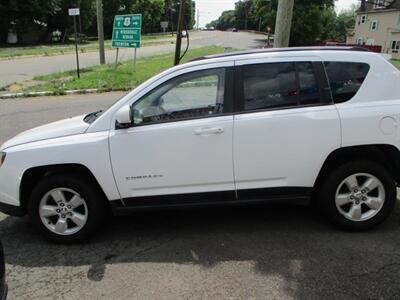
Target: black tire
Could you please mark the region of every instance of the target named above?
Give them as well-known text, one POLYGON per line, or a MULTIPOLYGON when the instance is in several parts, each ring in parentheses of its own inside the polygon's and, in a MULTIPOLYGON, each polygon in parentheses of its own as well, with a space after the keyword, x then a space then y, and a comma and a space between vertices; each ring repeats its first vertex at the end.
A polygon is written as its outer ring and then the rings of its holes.
POLYGON ((393 210, 397 198, 396 185, 394 180, 389 171, 377 162, 365 160, 361 160, 345 163, 331 170, 323 180, 318 190, 318 202, 319 208, 323 211, 330 221, 344 230, 355 231, 362 231, 370 229, 385 221, 393 210), (349 176, 358 173, 367 173, 372 175, 379 179, 381 182, 385 191, 385 198, 383 206, 377 214, 368 220, 360 221, 354 221, 347 218, 341 214, 336 206, 335 200, 336 192, 342 182, 349 176))
POLYGON ((28 213, 32 221, 43 235, 50 240, 57 243, 78 243, 86 240, 94 234, 101 226, 105 219, 107 212, 107 203, 102 193, 98 189, 96 185, 92 180, 85 178, 78 174, 64 174, 45 177, 35 186, 30 196, 28 204, 28 213), (39 204, 44 195, 55 188, 67 188, 75 191, 83 198, 86 203, 87 209, 87 221, 79 231, 70 235, 60 235, 49 230, 43 223, 39 214, 39 204))

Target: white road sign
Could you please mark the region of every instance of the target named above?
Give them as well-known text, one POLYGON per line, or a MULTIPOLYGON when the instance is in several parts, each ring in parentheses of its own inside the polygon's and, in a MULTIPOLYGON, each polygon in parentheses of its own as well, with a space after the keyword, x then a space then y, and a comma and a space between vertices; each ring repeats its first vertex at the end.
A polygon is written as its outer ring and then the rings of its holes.
POLYGON ((68 10, 69 16, 75 16, 80 15, 80 9, 78 8, 72 8, 68 10))

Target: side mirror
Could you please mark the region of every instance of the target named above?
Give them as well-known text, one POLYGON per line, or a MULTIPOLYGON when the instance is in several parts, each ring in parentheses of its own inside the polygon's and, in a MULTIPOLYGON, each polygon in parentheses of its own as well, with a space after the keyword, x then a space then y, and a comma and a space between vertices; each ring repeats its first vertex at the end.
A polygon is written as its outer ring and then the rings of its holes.
POLYGON ((131 126, 133 122, 132 123, 131 112, 131 106, 129 105, 124 105, 126 106, 121 107, 116 114, 116 124, 117 128, 126 128, 131 126))

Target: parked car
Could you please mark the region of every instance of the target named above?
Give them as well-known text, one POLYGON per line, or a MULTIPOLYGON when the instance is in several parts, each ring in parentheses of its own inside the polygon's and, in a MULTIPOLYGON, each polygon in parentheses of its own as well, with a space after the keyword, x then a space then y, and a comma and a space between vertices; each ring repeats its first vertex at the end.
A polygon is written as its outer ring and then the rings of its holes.
POLYGON ((230 31, 234 32, 238 32, 238 29, 236 28, 232 28, 232 30, 230 31))
POLYGON ((6 272, 5 265, 4 252, 2 244, 0 240, 0 299, 2 300, 6 300, 8 291, 8 288, 6 282, 6 277, 5 270, 6 272))
POLYGON ((0 187, 0 209, 6 213, 18 216, 28 215, 46 237, 58 242, 75 242, 84 240, 100 227, 110 210, 115 214, 151 208, 249 203, 287 199, 310 201, 318 205, 333 223, 350 230, 367 230, 384 221, 392 210, 396 200, 396 187, 400 181, 399 123, 400 119, 400 72, 381 56, 355 48, 311 48, 265 49, 209 56, 169 69, 143 83, 104 112, 96 112, 45 125, 22 133, 3 144, 1 148, 0 187))

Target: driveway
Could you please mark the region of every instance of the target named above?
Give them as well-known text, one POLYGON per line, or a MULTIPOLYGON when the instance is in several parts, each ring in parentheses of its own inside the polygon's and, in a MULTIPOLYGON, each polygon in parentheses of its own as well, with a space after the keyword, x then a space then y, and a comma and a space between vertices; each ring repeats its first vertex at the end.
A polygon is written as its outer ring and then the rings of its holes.
MULTIPOLYGON (((104 229, 88 243, 70 246, 52 244, 43 239, 32 227, 27 218, 8 217, 0 213, 0 236, 4 244, 7 264, 7 273, 11 299, 357 299, 400 299, 400 210, 398 205, 390 220, 372 231, 361 233, 350 233, 337 230, 307 207, 283 204, 251 207, 185 210, 139 213, 117 218, 110 218, 104 229)), ((0 142, 20 131, 50 121, 107 107, 123 94, 121 93, 99 94, 0 101, 0 142)))

